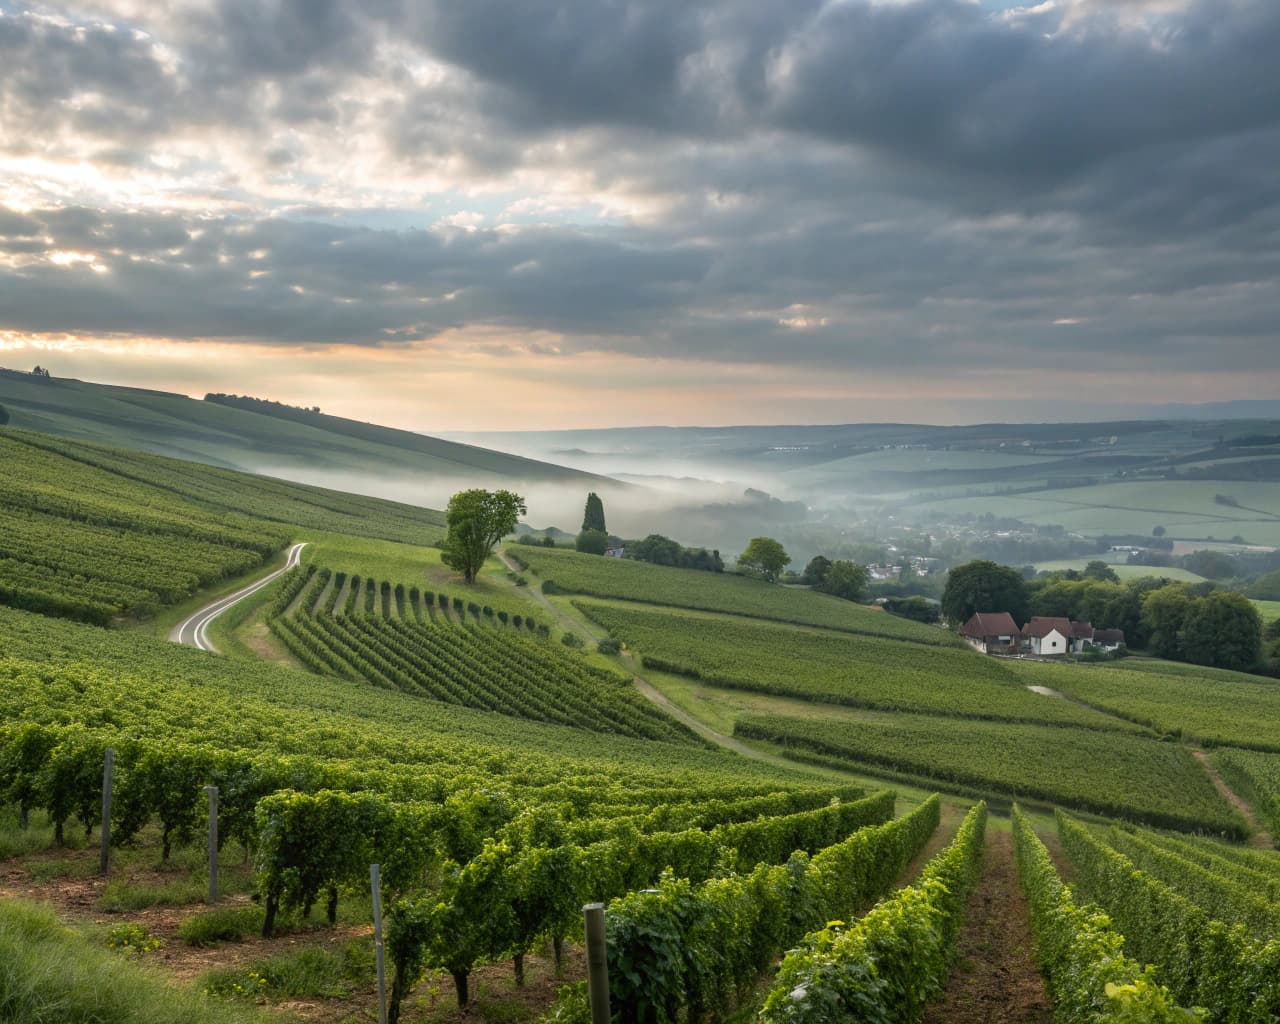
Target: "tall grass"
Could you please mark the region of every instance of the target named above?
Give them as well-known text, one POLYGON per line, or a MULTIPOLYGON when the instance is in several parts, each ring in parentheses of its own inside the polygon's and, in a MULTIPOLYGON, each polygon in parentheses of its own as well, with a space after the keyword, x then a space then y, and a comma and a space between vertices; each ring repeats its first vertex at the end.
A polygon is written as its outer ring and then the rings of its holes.
POLYGON ((95 946, 61 923, 50 911, 25 901, 10 900, 0 903, 0 1021, 4 1024, 173 1024, 248 1024, 262 1021, 261 1016, 249 1009, 209 1002, 192 990, 169 987, 108 950, 95 946))

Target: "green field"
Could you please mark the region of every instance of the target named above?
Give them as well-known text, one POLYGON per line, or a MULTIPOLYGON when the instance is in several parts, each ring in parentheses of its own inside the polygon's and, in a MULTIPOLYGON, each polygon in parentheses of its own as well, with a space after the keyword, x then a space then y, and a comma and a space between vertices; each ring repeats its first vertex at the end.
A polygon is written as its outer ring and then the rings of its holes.
POLYGON ((1106 483, 1087 487, 1054 489, 993 497, 950 499, 913 505, 913 514, 934 514, 945 517, 987 513, 1037 524, 1056 524, 1087 535, 1118 534, 1149 535, 1156 525, 1164 525, 1170 538, 1224 540, 1239 535, 1249 544, 1280 545, 1280 483, 1159 480, 1129 483, 1106 483), (1239 501, 1240 508, 1215 503, 1216 494, 1227 494, 1239 501))
POLYGON ((958 720, 924 715, 900 716, 860 713, 856 724, 780 714, 742 717, 735 726, 735 734, 783 745, 792 756, 814 755, 843 763, 868 765, 999 793, 1014 798, 1035 798, 1095 812, 1179 828, 1206 828, 1244 835, 1244 825, 1220 797, 1206 775, 1185 748, 1155 740, 1096 730, 958 720))
POLYGON ((1181 735, 1197 742, 1280 751, 1280 681, 1192 666, 1153 663, 1130 669, 1127 664, 1099 666, 1018 662, 1011 666, 1027 683, 1050 687, 1087 703, 1169 734, 1181 735))
POLYGON ((1252 603, 1259 612, 1265 624, 1280 618, 1280 601, 1273 601, 1253 600, 1252 603))
POLYGON ((741 576, 662 567, 624 559, 614 559, 559 550, 519 546, 507 548, 508 554, 522 561, 542 580, 544 590, 710 611, 821 627, 853 633, 893 637, 925 644, 954 646, 959 642, 948 632, 814 591, 791 589, 741 576))
POLYGON ((708 684, 825 703, 911 712, 928 712, 959 717, 1082 725, 1102 729, 1128 728, 1127 724, 1073 703, 1044 697, 1029 691, 1007 664, 966 649, 933 647, 876 637, 861 637, 700 613, 671 611, 579 600, 575 602, 587 616, 642 655, 646 666, 693 676, 708 684))
MULTIPOLYGON (((1203 582, 1205 578, 1182 568, 1141 566, 1123 564, 1109 563, 1109 566, 1122 581, 1151 577, 1160 578, 1189 583, 1203 582)), ((1095 559, 1085 558, 1079 558, 1035 563, 1036 571, 1052 572, 1070 570, 1083 571, 1087 564, 1095 559)))

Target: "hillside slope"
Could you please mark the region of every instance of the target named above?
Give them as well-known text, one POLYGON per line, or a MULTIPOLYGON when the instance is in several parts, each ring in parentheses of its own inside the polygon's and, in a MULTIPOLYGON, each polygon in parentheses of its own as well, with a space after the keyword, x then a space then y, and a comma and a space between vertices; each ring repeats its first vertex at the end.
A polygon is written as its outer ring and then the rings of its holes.
POLYGON ((12 426, 77 439, 109 444, 244 471, 290 475, 290 470, 404 476, 423 473, 492 484, 501 479, 505 485, 532 482, 593 483, 604 479, 544 462, 409 432, 326 415, 276 407, 275 414, 239 407, 159 391, 104 385, 70 379, 36 377, 24 372, 0 369, 0 404, 9 410, 12 426))

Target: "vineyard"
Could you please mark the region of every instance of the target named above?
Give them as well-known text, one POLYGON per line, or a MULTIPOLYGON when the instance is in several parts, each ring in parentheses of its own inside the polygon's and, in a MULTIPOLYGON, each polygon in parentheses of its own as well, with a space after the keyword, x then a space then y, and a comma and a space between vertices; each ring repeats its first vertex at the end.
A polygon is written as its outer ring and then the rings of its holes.
POLYGON ((1259 882, 1259 876, 1276 879, 1274 857, 1269 872, 1244 868, 1204 847, 1115 828, 1093 829, 1059 812, 1057 821, 1060 840, 1075 869, 1079 889, 1102 906, 1125 939, 1125 953, 1154 966, 1153 980, 1163 985, 1180 1005, 1206 1008, 1209 1021, 1274 1022, 1280 1014, 1280 938, 1276 937, 1275 922, 1280 911, 1272 888, 1259 882))
POLYGON ((954 647, 960 643, 951 633, 814 591, 789 589, 741 576, 665 567, 621 559, 607 559, 561 550, 516 546, 507 552, 543 580, 544 593, 562 592, 730 614, 875 636, 885 636, 927 644, 954 647))
POLYGON ((964 790, 1049 802, 1191 831, 1200 828, 1241 838, 1248 833, 1244 822, 1227 806, 1186 748, 1136 736, 1087 729, 969 721, 922 715, 901 716, 859 715, 854 721, 778 715, 742 717, 734 734, 780 744, 787 756, 803 761, 877 767, 935 782, 956 784, 964 790))
POLYGON ((1280 837, 1280 755, 1261 753, 1256 751, 1222 748, 1214 753, 1214 762, 1236 791, 1244 795, 1263 817, 1267 830, 1275 837, 1280 837))
POLYGON ((1194 669, 1179 671, 1170 663, 1164 662, 1132 670, 1126 660, 1124 667, 1019 663, 1011 667, 1026 682, 1052 687, 1088 704, 1165 733, 1182 736, 1201 743, 1280 752, 1280 686, 1265 678, 1225 672, 1218 676, 1203 674, 1214 670, 1194 669))
MULTIPOLYGON (((426 544, 440 537, 445 520, 440 512, 401 503, 204 465, 196 467, 185 461, 35 433, 7 430, 5 436, 116 478, 161 491, 190 505, 222 514, 237 514, 250 509, 254 518, 284 525, 286 532, 311 528, 414 544, 426 544)), ((140 499, 136 507, 143 512, 150 502, 140 499)))
POLYGON ((537 721, 578 727, 601 733, 674 742, 697 742, 692 733, 657 710, 631 687, 630 678, 592 667, 548 640, 549 629, 530 618, 419 589, 385 581, 350 579, 312 567, 292 575, 276 602, 278 614, 296 602, 299 610, 292 616, 277 614, 271 621, 272 628, 294 655, 313 670, 430 699, 537 721))
POLYGON ((657 743, 532 723, 455 708, 371 688, 360 702, 345 700, 350 684, 263 665, 254 671, 134 634, 104 634, 87 627, 0 609, 6 656, 0 663, 0 793, 26 819, 48 818, 60 840, 73 827, 94 830, 101 801, 101 764, 108 745, 117 752, 111 831, 117 844, 155 834, 163 856, 198 839, 206 783, 220 788, 220 838, 253 850, 265 934, 274 931, 283 915, 309 916, 318 902, 332 921, 342 895, 359 886, 370 862, 381 862, 389 912, 389 942, 401 996, 424 964, 451 972, 465 1000, 467 976, 479 963, 523 955, 542 935, 560 941, 573 935, 578 909, 586 899, 625 899, 669 876, 713 891, 728 856, 745 884, 783 885, 773 905, 810 907, 792 926, 805 931, 875 900, 937 826, 937 798, 892 822, 893 798, 793 778, 684 743, 657 743), (82 660, 100 636, 106 641, 94 665, 82 660))
POLYGON ((1007 663, 967 652, 869 636, 857 636, 705 614, 578 600, 574 606, 624 644, 641 652, 643 666, 696 678, 712 685, 855 707, 1021 722, 1066 724, 1141 732, 1140 728, 1071 702, 1049 699, 1028 691, 1007 663))
POLYGON ((123 613, 143 614, 191 595, 200 587, 251 570, 287 543, 288 534, 274 526, 231 514, 207 511, 166 493, 25 443, 22 435, 7 432, 0 440, 0 459, 6 470, 0 478, 0 600, 12 606, 104 624, 123 613))

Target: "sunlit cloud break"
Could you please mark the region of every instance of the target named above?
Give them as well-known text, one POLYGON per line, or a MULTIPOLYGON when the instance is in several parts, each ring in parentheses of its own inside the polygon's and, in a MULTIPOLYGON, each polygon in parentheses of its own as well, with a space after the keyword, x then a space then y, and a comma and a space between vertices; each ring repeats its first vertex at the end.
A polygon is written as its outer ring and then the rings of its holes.
POLYGON ((402 383, 451 389, 428 410, 394 401, 390 410, 404 426, 478 428, 476 405, 500 397, 502 427, 598 424, 602 397, 631 422, 759 422, 764 406, 783 418, 861 419, 868 396, 895 394, 894 419, 977 418, 991 394, 1034 401, 1016 388, 1067 361, 1094 374, 1080 385, 1101 406, 1132 401, 1123 373, 1141 372, 1147 389, 1208 399, 1268 397, 1280 389, 1280 189, 1273 168, 1280 164, 1280 8, 1269 2, 1073 2, 1003 7, 960 0, 601 4, 597 2, 345 5, 301 2, 143 5, 116 0, 0 6, 0 340, 6 366, 43 347, 62 374, 151 380, 161 351, 168 385, 194 394, 226 384, 226 368, 276 351, 291 370, 254 383, 310 405, 322 393, 368 407, 384 352, 402 383), (681 375, 710 387, 707 401, 682 400, 681 375), (818 379, 826 398, 804 403, 818 379))

